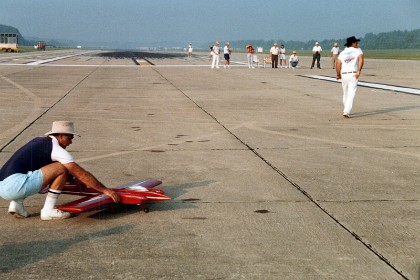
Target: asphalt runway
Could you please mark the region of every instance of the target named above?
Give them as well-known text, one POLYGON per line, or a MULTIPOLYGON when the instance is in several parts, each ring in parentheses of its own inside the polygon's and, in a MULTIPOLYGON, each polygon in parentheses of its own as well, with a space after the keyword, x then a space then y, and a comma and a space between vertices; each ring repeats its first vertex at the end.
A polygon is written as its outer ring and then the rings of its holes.
MULTIPOLYGON (((38 215, 46 197, 37 195, 25 199, 25 207, 32 216, 26 219, 16 219, 7 213, 8 202, 0 199, 0 279, 420 279, 419 167, 420 151, 420 96, 381 88, 359 87, 350 120, 342 117, 342 94, 340 84, 304 76, 335 77, 330 58, 321 58, 322 69, 309 69, 311 58, 302 56, 299 69, 247 68, 245 54, 232 54, 232 69, 223 69, 223 56, 220 60, 221 69, 210 69, 209 53, 195 53, 192 59, 178 53, 117 52, 86 50, 70 50, 21 54, 0 54, 0 166, 26 141, 49 131, 54 120, 72 120, 81 136, 68 149, 78 162, 109 187, 143 179, 158 179, 164 181, 161 187, 173 200, 148 205, 151 211, 146 214, 137 207, 127 207, 114 214, 103 211, 88 212, 62 221, 41 221, 38 215)), ((420 89, 420 61, 367 60, 361 78, 362 82, 420 89)), ((71 201, 76 197, 61 195, 59 203, 71 201)))

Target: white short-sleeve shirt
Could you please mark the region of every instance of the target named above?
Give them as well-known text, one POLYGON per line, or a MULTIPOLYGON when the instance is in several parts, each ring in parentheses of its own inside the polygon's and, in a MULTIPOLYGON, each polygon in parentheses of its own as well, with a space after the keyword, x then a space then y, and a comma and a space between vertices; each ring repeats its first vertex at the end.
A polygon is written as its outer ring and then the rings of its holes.
POLYGON ((358 56, 363 53, 361 49, 360 48, 348 47, 343 50, 340 54, 338 58, 342 63, 342 66, 341 71, 344 72, 350 72, 357 71, 358 69, 358 56))
POLYGON ((331 53, 334 55, 338 55, 339 53, 339 48, 338 47, 334 47, 331 49, 331 53))
POLYGON ((51 136, 49 137, 52 138, 52 142, 53 146, 51 155, 51 159, 54 161, 60 162, 62 164, 67 164, 73 162, 74 162, 74 160, 70 153, 60 146, 57 139, 55 137, 51 136))
POLYGON ((318 53, 322 52, 322 50, 321 46, 317 45, 313 47, 312 51, 315 52, 320 52, 318 53))
POLYGON ((270 53, 274 55, 278 55, 280 51, 281 50, 277 47, 273 47, 275 46, 271 47, 270 52, 270 53))

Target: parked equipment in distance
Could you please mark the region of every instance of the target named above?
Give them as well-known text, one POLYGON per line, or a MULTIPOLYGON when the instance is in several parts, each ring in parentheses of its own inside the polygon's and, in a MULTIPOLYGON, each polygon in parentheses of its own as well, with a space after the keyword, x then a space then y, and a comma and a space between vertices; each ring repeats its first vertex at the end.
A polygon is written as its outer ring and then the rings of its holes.
POLYGON ((0 51, 5 52, 17 52, 19 51, 18 44, 18 36, 17 34, 9 33, 0 33, 0 51))

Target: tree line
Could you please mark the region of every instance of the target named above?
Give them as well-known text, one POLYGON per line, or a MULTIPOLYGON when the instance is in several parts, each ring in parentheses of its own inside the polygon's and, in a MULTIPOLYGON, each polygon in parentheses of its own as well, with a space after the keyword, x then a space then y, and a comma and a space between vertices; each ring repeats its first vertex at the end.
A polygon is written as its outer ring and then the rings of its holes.
MULTIPOLYGON (((379 33, 380 34, 367 33, 364 37, 360 38, 361 42, 360 44, 362 49, 369 49, 373 50, 384 49, 420 49, 420 29, 416 29, 411 31, 395 31, 379 33)), ((255 47, 262 47, 266 50, 268 50, 272 47, 274 43, 278 43, 278 45, 284 44, 287 49, 304 50, 311 50, 317 40, 310 40, 306 42, 298 41, 286 41, 278 39, 280 40, 246 40, 230 41, 231 47, 240 50, 244 50, 246 45, 251 44, 255 47)), ((342 50, 346 42, 346 38, 342 38, 340 39, 329 39, 317 41, 326 49, 331 48, 336 41, 342 50)))

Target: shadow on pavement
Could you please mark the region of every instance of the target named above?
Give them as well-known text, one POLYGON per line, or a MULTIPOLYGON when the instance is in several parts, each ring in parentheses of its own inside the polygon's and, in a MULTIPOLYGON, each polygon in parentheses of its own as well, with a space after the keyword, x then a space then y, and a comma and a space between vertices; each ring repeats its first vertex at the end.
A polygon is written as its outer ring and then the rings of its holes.
POLYGON ((4 244, 0 245, 0 273, 6 273, 23 267, 30 264, 36 263, 45 259, 59 255, 75 244, 86 241, 122 233, 127 231, 134 226, 130 225, 126 225, 124 226, 116 227, 98 232, 61 240, 38 240, 24 243, 4 244))

